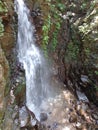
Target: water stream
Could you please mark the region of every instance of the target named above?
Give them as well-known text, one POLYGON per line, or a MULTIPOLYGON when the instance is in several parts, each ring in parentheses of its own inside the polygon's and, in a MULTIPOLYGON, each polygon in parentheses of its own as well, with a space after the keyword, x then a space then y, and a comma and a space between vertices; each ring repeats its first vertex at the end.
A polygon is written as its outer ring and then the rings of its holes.
POLYGON ((26 6, 23 0, 15 0, 15 9, 18 15, 18 34, 17 38, 18 54, 19 61, 22 65, 24 67, 26 78, 26 104, 28 108, 29 109, 34 112, 37 117, 38 111, 40 111, 40 107, 44 99, 45 100, 53 91, 50 85, 49 84, 49 73, 45 60, 42 55, 38 48, 35 44, 36 41, 34 37, 35 29, 34 27, 29 20, 30 19, 30 15, 29 10, 26 6))

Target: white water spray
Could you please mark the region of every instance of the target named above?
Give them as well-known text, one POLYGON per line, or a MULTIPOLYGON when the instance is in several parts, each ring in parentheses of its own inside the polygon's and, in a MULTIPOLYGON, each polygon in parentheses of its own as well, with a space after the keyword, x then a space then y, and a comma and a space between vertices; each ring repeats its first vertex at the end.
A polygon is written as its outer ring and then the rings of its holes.
POLYGON ((44 59, 41 55, 40 51, 39 50, 35 45, 34 30, 35 30, 34 27, 29 20, 29 15, 30 17, 29 11, 25 4, 23 0, 15 0, 15 8, 18 15, 18 37, 17 41, 18 47, 18 55, 19 61, 23 66, 25 70, 26 78, 26 104, 29 109, 34 112, 37 117, 38 110, 39 112, 40 110, 40 106, 43 100, 48 96, 49 92, 50 87, 48 83, 49 78, 48 73, 46 67, 46 63, 45 65, 44 59), (47 91, 48 89, 49 91, 47 91))

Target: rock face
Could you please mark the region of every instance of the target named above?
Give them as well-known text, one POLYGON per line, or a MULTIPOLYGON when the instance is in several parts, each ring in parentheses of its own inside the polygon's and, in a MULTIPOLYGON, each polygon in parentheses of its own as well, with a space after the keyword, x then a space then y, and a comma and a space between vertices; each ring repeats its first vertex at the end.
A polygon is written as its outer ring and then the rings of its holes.
POLYGON ((7 2, 8 1, 4 0, 4 2, 2 2, 3 7, 1 8, 5 8, 5 10, 1 12, 1 18, 3 26, 3 30, 2 35, 0 38, 0 43, 2 47, 2 48, 5 52, 6 55, 8 55, 8 54, 11 50, 11 49, 14 45, 14 39, 15 41, 14 34, 14 30, 12 22, 13 20, 13 2, 11 0, 7 2))
POLYGON ((2 119, 3 118, 6 108, 6 96, 5 98, 6 93, 9 88, 9 82, 10 70, 8 61, 6 57, 6 56, 8 57, 11 52, 11 50, 14 44, 14 37, 13 28, 11 23, 12 19, 12 9, 11 4, 12 6, 12 2, 11 0, 7 3, 6 4, 6 0, 2 2, 1 0, 0 1, 0 123, 1 121, 0 127, 1 129, 2 119))
POLYGON ((5 57, 3 50, 1 48, 1 44, 0 47, 0 121, 2 119, 5 109, 5 96, 4 95, 6 87, 8 81, 9 71, 9 67, 8 62, 5 57))
MULTIPOLYGON (((70 8, 70 11, 68 15, 67 15, 69 19, 70 23, 70 38, 71 38, 66 49, 65 64, 66 68, 67 66, 66 62, 67 63, 69 63, 69 66, 67 70, 68 72, 67 74, 65 70, 66 76, 70 80, 73 85, 71 86, 75 89, 79 88, 83 90, 87 96, 88 96, 89 100, 93 101, 97 106, 98 104, 97 90, 98 88, 97 86, 98 82, 98 74, 97 76, 98 68, 98 46, 97 48, 98 42, 98 21, 98 11, 97 13, 98 7, 98 1, 95 0, 93 1, 88 2, 84 0, 80 1, 82 2, 77 2, 73 0, 71 4, 68 8, 70 8), (74 6, 74 8, 72 4, 76 5, 74 6), (85 6, 83 5, 84 3, 85 5, 85 6), (79 7, 81 8, 78 8, 79 7), (87 10, 89 11, 86 11, 87 10), (80 14, 82 15, 79 15, 80 14)), ((67 83, 68 85, 68 80, 67 83)))

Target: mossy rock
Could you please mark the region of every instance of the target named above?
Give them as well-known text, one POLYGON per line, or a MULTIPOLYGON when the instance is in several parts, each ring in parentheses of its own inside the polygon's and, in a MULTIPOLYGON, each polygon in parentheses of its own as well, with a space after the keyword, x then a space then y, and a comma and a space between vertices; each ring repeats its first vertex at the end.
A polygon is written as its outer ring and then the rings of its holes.
POLYGON ((1 0, 0 1, 0 14, 5 13, 9 12, 8 11, 6 7, 6 3, 1 1, 1 0))
POLYGON ((24 103, 26 94, 25 95, 26 91, 26 87, 25 83, 19 83, 19 84, 14 91, 15 96, 16 98, 15 97, 16 101, 15 99, 17 105, 21 106, 23 103, 24 103))

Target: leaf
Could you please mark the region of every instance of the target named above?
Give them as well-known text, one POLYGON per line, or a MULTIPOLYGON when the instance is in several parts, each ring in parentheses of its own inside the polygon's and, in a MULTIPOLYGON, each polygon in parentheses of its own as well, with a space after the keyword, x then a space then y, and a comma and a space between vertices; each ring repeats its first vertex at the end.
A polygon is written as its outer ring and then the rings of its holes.
POLYGON ((98 71, 95 71, 95 74, 98 75, 98 71))

